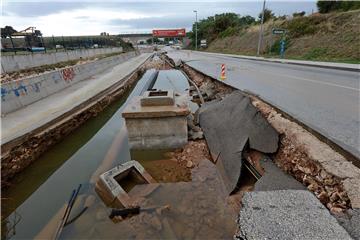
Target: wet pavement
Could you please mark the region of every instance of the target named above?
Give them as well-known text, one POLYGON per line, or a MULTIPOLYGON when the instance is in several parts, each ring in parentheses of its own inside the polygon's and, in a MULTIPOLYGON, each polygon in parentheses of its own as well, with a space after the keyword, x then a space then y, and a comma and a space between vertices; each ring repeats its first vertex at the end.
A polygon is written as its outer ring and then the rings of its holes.
POLYGON ((214 54, 210 55, 197 52, 168 50, 169 57, 175 60, 179 58, 183 60, 190 66, 205 73, 210 76, 219 79, 220 75, 221 64, 226 64, 226 72, 227 78, 224 82, 242 90, 246 90, 258 95, 265 100, 302 122, 319 132, 359 158, 360 156, 360 140, 359 136, 360 128, 359 111, 360 93, 360 77, 358 72, 354 72, 320 68, 291 65, 287 64, 262 62, 223 56, 214 54))

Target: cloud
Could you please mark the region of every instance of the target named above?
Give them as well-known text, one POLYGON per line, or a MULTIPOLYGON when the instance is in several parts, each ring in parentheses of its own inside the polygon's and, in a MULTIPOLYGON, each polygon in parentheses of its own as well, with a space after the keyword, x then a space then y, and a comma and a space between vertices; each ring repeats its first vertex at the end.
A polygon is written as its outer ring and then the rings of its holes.
MULTIPOLYGON (((207 2, 202 1, 192 2, 145 1, 141 2, 114 1, 108 2, 91 1, 87 2, 82 1, 78 2, 72 2, 68 1, 58 2, 48 0, 44 2, 5 2, 3 7, 2 24, 13 26, 15 29, 20 30, 33 26, 42 31, 45 36, 56 35, 98 35, 104 31, 113 34, 124 32, 149 32, 155 28, 176 28, 183 27, 190 29, 195 19, 194 9, 198 11, 198 20, 203 19, 209 16, 226 12, 234 12, 243 15, 249 15, 257 17, 262 7, 262 1, 249 1, 231 2, 227 1, 207 2)), ((267 7, 273 10, 276 15, 290 14, 296 11, 302 11, 311 12, 312 9, 316 9, 316 2, 313 0, 302 2, 294 1, 285 2, 271 1, 267 1, 267 7)))

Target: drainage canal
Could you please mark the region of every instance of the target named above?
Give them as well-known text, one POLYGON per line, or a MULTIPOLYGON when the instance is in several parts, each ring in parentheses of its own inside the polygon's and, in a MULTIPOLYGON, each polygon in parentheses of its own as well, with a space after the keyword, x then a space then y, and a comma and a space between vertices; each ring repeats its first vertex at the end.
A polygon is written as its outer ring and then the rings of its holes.
MULTIPOLYGON (((12 212, 16 207, 16 215, 14 211, 3 223, 7 224, 11 229, 14 223, 18 222, 15 227, 16 233, 14 239, 34 237, 47 222, 59 209, 66 201, 71 190, 79 183, 88 182, 91 176, 103 161, 111 166, 130 160, 126 132, 123 127, 123 120, 121 116, 121 112, 129 99, 140 94, 144 88, 154 71, 146 72, 138 82, 135 87, 95 118, 88 121, 81 127, 43 155, 28 168, 16 178, 14 186, 8 189, 2 196, 8 198, 3 203, 6 208, 2 207, 3 215, 7 215, 7 212, 12 212), (20 218, 19 222, 13 219, 20 218)), ((6 231, 4 224, 2 229, 6 231)))
MULTIPOLYGON (((98 117, 88 122, 46 153, 22 174, 18 176, 17 184, 5 193, 13 204, 6 210, 11 211, 16 208, 3 223, 3 238, 17 239, 40 238, 47 239, 53 237, 57 230, 71 191, 79 184, 82 184, 69 219, 73 219, 73 223, 63 228, 61 232, 61 238, 117 238, 121 236, 126 239, 135 237, 144 238, 151 236, 157 238, 193 238, 200 231, 203 235, 197 237, 231 237, 234 232, 234 220, 235 216, 220 196, 224 195, 216 170, 209 161, 195 162, 188 161, 185 159, 210 159, 205 140, 188 143, 182 150, 163 149, 159 150, 130 150, 124 120, 121 116, 122 111, 131 99, 142 94, 143 90, 149 87, 160 90, 171 89, 175 94, 188 92, 189 86, 187 79, 180 71, 174 70, 160 71, 153 86, 149 85, 149 79, 155 74, 153 70, 146 72, 136 85, 126 96, 101 113, 98 117), (151 175, 158 184, 154 193, 143 202, 143 209, 148 209, 146 213, 116 224, 108 218, 109 210, 94 191, 96 182, 101 174, 118 165, 132 160, 138 161, 151 175), (203 165, 202 171, 191 169, 195 163, 203 165), (81 217, 76 216, 81 212, 81 217)), ((145 197, 140 194, 146 192, 146 184, 134 186, 130 184, 128 190, 130 195, 140 199, 145 197)), ((191 103, 189 108, 194 112, 197 108, 197 104, 191 103)))

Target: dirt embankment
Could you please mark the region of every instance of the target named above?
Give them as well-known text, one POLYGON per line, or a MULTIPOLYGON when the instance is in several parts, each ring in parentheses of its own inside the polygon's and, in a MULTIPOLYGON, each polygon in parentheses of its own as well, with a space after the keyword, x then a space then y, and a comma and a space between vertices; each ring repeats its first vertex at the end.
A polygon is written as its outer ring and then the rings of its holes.
MULTIPOLYGON (((262 48, 262 54, 271 57, 279 57, 280 35, 272 35, 271 28, 279 28, 287 30, 286 39, 286 48, 285 57, 289 58, 311 60, 351 62, 350 63, 360 62, 360 10, 346 12, 323 14, 314 14, 310 16, 293 18, 289 20, 268 21, 264 26, 264 40, 262 48)), ((256 25, 240 32, 236 35, 223 38, 218 38, 209 45, 207 51, 236 54, 251 55, 256 55, 259 33, 259 25, 256 25)))

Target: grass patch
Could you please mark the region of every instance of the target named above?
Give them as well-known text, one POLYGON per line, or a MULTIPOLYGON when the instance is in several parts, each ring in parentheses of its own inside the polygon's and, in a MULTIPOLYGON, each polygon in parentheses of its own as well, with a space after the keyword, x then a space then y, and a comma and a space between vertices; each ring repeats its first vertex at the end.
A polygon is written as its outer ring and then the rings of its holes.
POLYGON ((328 48, 320 47, 315 47, 317 48, 313 48, 305 54, 303 56, 304 59, 308 60, 312 60, 317 59, 326 58, 329 52, 328 48))

